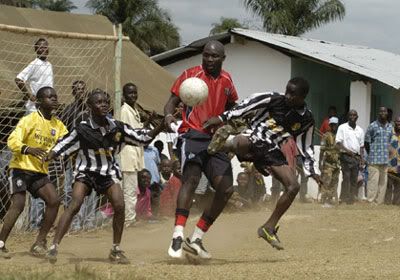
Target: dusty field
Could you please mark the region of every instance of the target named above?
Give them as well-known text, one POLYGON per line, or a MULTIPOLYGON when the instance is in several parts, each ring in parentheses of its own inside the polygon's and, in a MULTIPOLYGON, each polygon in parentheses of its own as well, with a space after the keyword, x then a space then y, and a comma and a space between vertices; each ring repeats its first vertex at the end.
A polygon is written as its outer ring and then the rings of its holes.
MULTIPOLYGON (((135 228, 130 228, 125 231, 122 247, 133 263, 129 266, 111 265, 106 260, 111 241, 111 230, 107 229, 66 237, 60 247, 59 261, 53 267, 44 260, 32 258, 26 253, 33 239, 33 235, 12 236, 7 246, 15 253, 11 260, 0 260, 0 279, 391 279, 400 279, 400 207, 364 205, 342 206, 336 209, 323 209, 320 205, 314 204, 301 205, 296 203, 281 222, 280 237, 285 247, 285 251, 276 251, 260 239, 256 238, 256 229, 265 219, 270 211, 233 214, 224 214, 211 229, 205 240, 205 245, 213 255, 213 260, 207 263, 169 260, 166 253, 170 240, 172 222, 168 221, 158 224, 148 224, 135 228)), ((187 228, 191 230, 197 219, 193 216, 187 228)))

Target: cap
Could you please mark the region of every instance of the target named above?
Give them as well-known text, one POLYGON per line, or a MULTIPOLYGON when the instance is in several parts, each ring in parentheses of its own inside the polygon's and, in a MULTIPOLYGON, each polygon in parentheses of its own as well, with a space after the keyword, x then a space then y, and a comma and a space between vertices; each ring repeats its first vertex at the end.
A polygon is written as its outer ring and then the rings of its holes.
POLYGON ((339 120, 337 117, 331 117, 329 120, 329 124, 333 124, 331 123, 335 124, 338 124, 339 120))

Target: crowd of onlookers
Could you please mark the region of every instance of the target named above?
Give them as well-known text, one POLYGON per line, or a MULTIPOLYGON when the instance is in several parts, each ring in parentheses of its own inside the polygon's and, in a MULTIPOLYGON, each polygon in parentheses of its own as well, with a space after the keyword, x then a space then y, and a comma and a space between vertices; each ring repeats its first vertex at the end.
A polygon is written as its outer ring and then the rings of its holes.
MULTIPOLYGON (((385 107, 379 108, 378 117, 365 130, 357 125, 358 116, 356 110, 351 110, 343 117, 339 119, 335 107, 330 107, 328 115, 323 121, 319 130, 321 142, 319 165, 323 182, 319 190, 319 199, 325 207, 329 207, 334 203, 344 203, 351 204, 357 201, 365 201, 378 204, 400 204, 400 117, 392 118, 391 110, 385 107), (343 177, 340 194, 338 197, 339 175, 341 171, 343 177)), ((163 142, 159 140, 144 148, 140 147, 127 146, 121 151, 120 161, 123 178, 122 186, 126 208, 125 219, 125 226, 135 225, 139 219, 154 222, 166 216, 174 216, 177 198, 181 185, 181 167, 179 161, 179 139, 177 129, 180 124, 179 120, 173 133, 166 133, 166 148, 163 142)), ((267 202, 275 205, 283 188, 277 179, 272 178, 271 195, 267 195, 264 177, 249 163, 242 163, 243 170, 237 176, 233 194, 225 211, 240 211, 252 208, 258 208, 267 202)), ((35 43, 34 48, 37 58, 18 74, 15 80, 17 86, 25 96, 26 115, 35 110, 35 94, 40 87, 47 86, 53 87, 53 71, 51 63, 47 59, 49 48, 47 40, 41 38, 35 43)), ((76 230, 92 228, 97 226, 99 220, 107 220, 112 214, 112 207, 105 201, 99 200, 94 191, 85 201, 78 215, 74 218, 71 229, 76 230)), ((148 127, 154 119, 154 114, 145 116, 137 109, 138 87, 132 83, 126 83, 123 88, 123 102, 120 119, 134 128, 148 127)), ((72 83, 73 102, 60 110, 59 116, 69 130, 87 117, 87 109, 85 103, 85 97, 88 90, 84 81, 78 80, 72 83)), ((301 159, 297 152, 296 143, 290 138, 281 147, 292 170, 298 174, 301 185, 299 196, 299 202, 309 202, 307 195, 307 187, 308 179, 302 170, 301 159)), ((66 162, 51 165, 50 172, 58 181, 56 185, 63 184, 64 206, 68 205, 71 199, 74 163, 73 159, 66 162)), ((200 181, 193 204, 200 209, 212 199, 214 190, 204 176, 200 181)), ((29 220, 30 228, 38 229, 43 211, 43 202, 39 199, 31 199, 29 220)), ((1 151, 4 161, 0 167, 0 171, 4 173, 7 152, 1 151)), ((178 119, 181 112, 178 108, 175 115, 178 119)))

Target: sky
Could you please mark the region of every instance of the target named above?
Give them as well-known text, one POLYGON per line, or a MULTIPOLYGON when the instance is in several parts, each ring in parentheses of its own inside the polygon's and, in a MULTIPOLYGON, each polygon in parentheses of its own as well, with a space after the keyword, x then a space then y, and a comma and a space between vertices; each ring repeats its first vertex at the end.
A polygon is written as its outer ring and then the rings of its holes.
MULTIPOLYGON (((400 18, 397 13, 400 9, 400 0, 343 0, 346 8, 346 16, 342 21, 330 23, 301 36, 305 37, 348 44, 362 45, 380 49, 400 54, 400 37, 397 29, 400 24, 400 18)), ((168 11, 172 17, 173 22, 178 26, 182 41, 182 45, 186 45, 195 40, 208 36, 213 23, 219 22, 220 17, 227 17, 236 18, 245 23, 252 29, 261 28, 260 20, 247 11, 242 4, 243 0, 158 0, 160 6, 168 11)), ((86 0, 73 0, 78 9, 73 11, 76 13, 91 13, 88 9, 84 7, 86 0)))

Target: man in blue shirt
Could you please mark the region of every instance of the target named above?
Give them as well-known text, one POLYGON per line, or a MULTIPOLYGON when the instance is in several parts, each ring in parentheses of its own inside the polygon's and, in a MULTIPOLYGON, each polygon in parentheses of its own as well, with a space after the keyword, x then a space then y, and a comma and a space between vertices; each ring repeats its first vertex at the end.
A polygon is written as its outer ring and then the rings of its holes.
POLYGON ((387 186, 387 177, 389 154, 389 147, 392 134, 393 126, 388 120, 388 111, 386 107, 379 107, 378 119, 370 124, 367 129, 364 146, 368 154, 368 170, 369 176, 367 187, 367 198, 369 202, 374 202, 383 205, 387 186))

